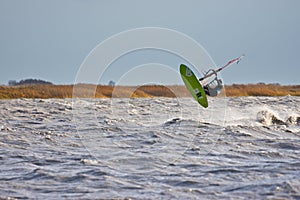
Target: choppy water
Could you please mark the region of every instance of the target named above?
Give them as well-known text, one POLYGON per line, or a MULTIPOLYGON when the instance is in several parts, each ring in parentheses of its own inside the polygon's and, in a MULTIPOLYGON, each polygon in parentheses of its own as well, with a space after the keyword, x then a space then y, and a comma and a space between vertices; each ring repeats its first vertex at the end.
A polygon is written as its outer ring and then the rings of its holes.
POLYGON ((21 99, 0 101, 0 198, 9 199, 99 199, 204 199, 243 198, 258 199, 275 198, 300 199, 300 97, 273 97, 218 98, 209 100, 211 104, 208 109, 203 109, 191 98, 174 99, 170 98, 136 99, 51 99, 41 100, 21 99))

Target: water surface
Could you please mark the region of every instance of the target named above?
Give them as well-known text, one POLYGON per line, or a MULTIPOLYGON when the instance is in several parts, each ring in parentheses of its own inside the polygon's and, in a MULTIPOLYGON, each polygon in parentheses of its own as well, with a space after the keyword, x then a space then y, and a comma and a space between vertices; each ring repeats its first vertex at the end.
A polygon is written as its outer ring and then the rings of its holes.
POLYGON ((255 199, 278 198, 300 198, 300 97, 254 97, 209 99, 211 106, 207 109, 202 109, 192 98, 106 99, 34 99, 0 100, 0 107, 0 198, 33 199, 52 199, 56 198, 73 199, 118 198, 145 199, 195 199, 246 198, 255 199))

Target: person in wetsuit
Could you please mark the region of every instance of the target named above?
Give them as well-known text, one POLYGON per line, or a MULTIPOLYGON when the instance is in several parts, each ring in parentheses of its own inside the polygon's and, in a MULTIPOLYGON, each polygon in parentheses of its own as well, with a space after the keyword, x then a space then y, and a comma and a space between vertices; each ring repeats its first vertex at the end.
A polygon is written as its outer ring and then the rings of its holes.
POLYGON ((208 96, 212 96, 212 97, 216 96, 222 91, 223 87, 222 80, 217 78, 217 76, 215 79, 207 84, 203 87, 205 92, 208 96))

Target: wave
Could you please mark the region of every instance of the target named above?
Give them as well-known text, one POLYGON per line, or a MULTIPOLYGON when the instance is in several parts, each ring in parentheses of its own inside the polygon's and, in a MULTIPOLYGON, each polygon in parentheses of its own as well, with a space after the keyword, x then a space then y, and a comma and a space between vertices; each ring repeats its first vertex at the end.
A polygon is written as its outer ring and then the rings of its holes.
POLYGON ((184 119, 177 117, 176 118, 172 118, 168 120, 163 123, 163 126, 178 125, 184 125, 193 126, 197 126, 197 128, 200 124, 209 125, 213 125, 207 122, 201 122, 197 120, 191 119, 184 119))
POLYGON ((258 121, 263 124, 268 126, 269 125, 299 125, 300 123, 300 117, 295 115, 290 116, 285 120, 281 119, 277 114, 270 110, 262 110, 257 113, 257 121, 258 121))
POLYGON ((178 118, 172 118, 174 119, 170 119, 163 123, 164 127, 165 126, 176 124, 180 124, 182 121, 182 119, 178 118))

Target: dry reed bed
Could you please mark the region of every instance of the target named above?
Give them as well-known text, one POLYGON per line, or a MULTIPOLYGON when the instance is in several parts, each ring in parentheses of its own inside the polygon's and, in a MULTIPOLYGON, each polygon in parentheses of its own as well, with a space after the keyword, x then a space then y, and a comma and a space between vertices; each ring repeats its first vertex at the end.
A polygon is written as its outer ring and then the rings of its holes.
MULTIPOLYGON (((0 99, 27 98, 71 98, 75 97, 82 98, 97 97, 95 98, 126 97, 130 98, 141 97, 147 98, 150 97, 189 97, 190 95, 184 86, 180 85, 164 86, 157 85, 133 86, 116 86, 118 87, 99 85, 83 84, 75 85, 35 85, 13 86, 0 86, 0 99)), ((288 86, 283 86, 275 84, 232 84, 234 85, 225 86, 226 96, 284 96, 289 95, 296 96, 300 96, 300 85, 288 86)))

